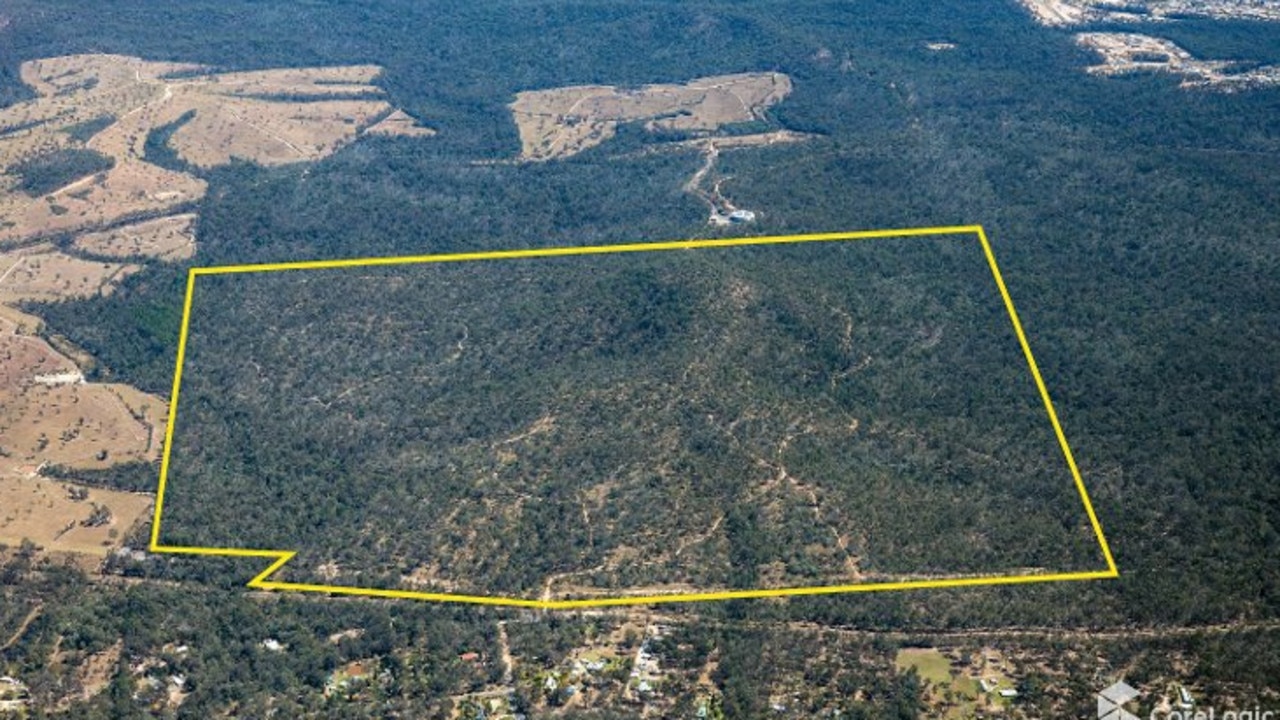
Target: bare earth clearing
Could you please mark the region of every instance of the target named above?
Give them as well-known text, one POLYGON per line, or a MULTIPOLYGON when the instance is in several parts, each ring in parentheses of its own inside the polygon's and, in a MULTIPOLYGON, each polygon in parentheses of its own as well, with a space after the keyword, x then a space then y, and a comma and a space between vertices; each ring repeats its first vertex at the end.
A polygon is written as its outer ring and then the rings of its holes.
POLYGON ((1020 0, 1038 22, 1047 26, 1068 26, 1099 22, 1157 22, 1174 20, 1179 17, 1194 16, 1217 19, 1280 20, 1280 6, 1272 2, 1260 2, 1256 0, 1137 0, 1123 3, 1112 0, 1020 0))
POLYGON ((731 124, 761 119, 763 111, 786 97, 792 90, 790 78, 781 72, 735 74, 696 79, 684 84, 647 85, 636 89, 623 89, 613 86, 575 86, 519 93, 511 107, 522 141, 522 159, 541 161, 568 157, 601 144, 615 135, 621 123, 644 121, 647 130, 684 131, 709 134, 731 124))
POLYGON ((147 262, 185 260, 195 255, 195 214, 184 211, 207 192, 205 182, 191 173, 160 167, 145 158, 148 136, 161 128, 169 132, 168 146, 181 161, 206 169, 238 158, 269 165, 321 159, 362 134, 426 136, 434 133, 389 104, 372 82, 382 70, 375 66, 285 69, 213 74, 199 65, 148 61, 127 56, 92 54, 33 60, 21 65, 21 76, 38 97, 0 110, 0 501, 0 541, 13 545, 28 537, 49 550, 99 555, 145 511, 149 497, 95 490, 91 495, 110 507, 112 519, 91 528, 76 525, 93 513, 92 501, 72 499, 63 486, 37 478, 40 466, 49 463, 84 469, 158 458, 167 411, 166 400, 123 385, 88 383, 83 376, 92 359, 67 346, 57 350, 41 336, 41 320, 16 310, 20 302, 91 298, 108 294, 128 275, 141 271, 147 262), (66 184, 37 197, 24 192, 18 170, 24 162, 70 150, 90 150, 111 159, 111 169, 65 179, 66 184), (61 249, 50 240, 61 233, 74 235, 61 249))
POLYGON ((380 121, 366 130, 364 134, 394 136, 421 137, 429 137, 436 134, 435 130, 418 125, 416 120, 402 110, 395 110, 380 121))
POLYGON ((1229 61, 1199 60, 1177 45, 1165 39, 1130 33, 1082 33, 1075 37, 1079 44, 1097 51, 1102 57, 1103 63, 1088 68, 1089 73, 1101 75, 1119 75, 1140 72, 1166 72, 1182 76, 1181 87, 1215 89, 1228 92, 1247 88, 1280 84, 1280 66, 1265 66, 1239 71, 1240 63, 1229 61))
POLYGON ((765 110, 784 99, 793 90, 790 78, 786 74, 772 72, 737 74, 696 79, 684 84, 647 85, 637 89, 621 89, 612 85, 575 86, 519 93, 511 108, 522 142, 522 161, 545 161, 567 158, 603 143, 616 135, 619 125, 641 121, 648 132, 675 131, 693 134, 695 138, 671 143, 669 147, 698 148, 704 160, 683 188, 709 206, 708 224, 719 226, 756 220, 756 211, 740 209, 722 193, 722 185, 731 178, 715 174, 715 165, 721 150, 798 142, 808 139, 809 135, 783 130, 743 135, 716 135, 731 124, 763 120, 765 110))

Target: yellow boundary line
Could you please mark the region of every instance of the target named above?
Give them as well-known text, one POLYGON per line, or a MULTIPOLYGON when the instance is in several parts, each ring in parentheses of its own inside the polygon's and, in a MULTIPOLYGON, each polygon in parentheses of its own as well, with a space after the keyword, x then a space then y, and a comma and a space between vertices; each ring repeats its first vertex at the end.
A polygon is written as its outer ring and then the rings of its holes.
POLYGON ((271 559, 269 566, 248 582, 247 587, 265 590, 305 592, 390 599, 404 599, 546 609, 562 609, 776 597, 786 597, 924 589, 979 587, 1118 578, 1118 569, 1071 450, 984 229, 977 225, 970 225, 795 235, 515 250, 429 255, 202 267, 189 270, 150 544, 151 552, 211 556, 271 559), (1106 564, 1106 570, 1016 575, 991 575, 942 579, 671 594, 555 600, 544 600, 297 583, 269 579, 297 555, 297 550, 244 549, 163 545, 160 541, 161 521, 196 279, 201 276, 301 270, 314 270, 504 259, 541 258, 690 249, 756 246, 947 235, 972 235, 978 238, 1106 564))

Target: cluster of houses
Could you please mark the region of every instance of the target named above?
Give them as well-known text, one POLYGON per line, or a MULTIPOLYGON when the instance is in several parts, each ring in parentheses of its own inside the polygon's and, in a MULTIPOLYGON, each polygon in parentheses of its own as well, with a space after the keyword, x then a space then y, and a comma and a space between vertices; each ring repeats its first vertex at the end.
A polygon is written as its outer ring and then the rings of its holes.
POLYGON ((542 680, 541 686, 545 694, 549 696, 558 694, 565 701, 572 699, 600 681, 600 674, 616 666, 616 660, 608 661, 601 659, 578 659, 573 661, 568 671, 547 673, 542 680))
POLYGON ((563 693, 566 698, 571 698, 582 692, 585 687, 593 682, 597 676, 612 666, 610 661, 598 658, 589 659, 585 658, 576 658, 570 665, 568 671, 560 674, 548 673, 542 683, 543 690, 549 694, 557 692, 563 685, 563 693))
POLYGON ((323 694, 326 698, 333 697, 349 697, 367 685, 373 679, 376 663, 369 660, 357 660, 346 664, 332 672, 326 679, 323 694))
POLYGON ((658 696, 663 675, 658 658, 652 651, 652 641, 664 636, 668 630, 662 626, 652 625, 645 629, 645 635, 631 657, 624 654, 623 646, 609 643, 609 647, 584 648, 568 659, 566 664, 537 676, 538 687, 548 699, 555 698, 555 703, 567 703, 582 695, 589 703, 595 700, 585 694, 593 690, 605 690, 620 680, 623 684, 623 698, 633 703, 643 703, 658 696))
POLYGON ((189 646, 168 644, 163 648, 162 657, 149 657, 130 663, 130 674, 135 678, 133 700, 157 707, 179 707, 189 691, 188 680, 185 674, 174 668, 170 663, 187 656, 190 651, 189 646))
POLYGON ((663 638, 667 633, 669 628, 659 625, 655 625, 648 628, 646 636, 637 649, 627 687, 628 695, 635 699, 646 699, 656 693, 662 676, 658 658, 650 651, 652 641, 663 638))

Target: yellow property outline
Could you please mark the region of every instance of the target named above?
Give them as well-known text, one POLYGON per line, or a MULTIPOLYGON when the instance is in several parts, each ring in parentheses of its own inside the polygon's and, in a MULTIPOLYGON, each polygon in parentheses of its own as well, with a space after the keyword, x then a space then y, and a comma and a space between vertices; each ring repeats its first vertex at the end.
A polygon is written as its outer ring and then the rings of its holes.
POLYGON ((1117 578, 1119 572, 1016 311, 983 227, 971 225, 761 237, 754 237, 496 251, 400 257, 387 257, 190 268, 188 275, 174 378, 150 542, 150 552, 271 559, 270 565, 248 582, 247 587, 264 590, 293 591, 392 599, 406 599, 545 609, 563 609, 753 598, 781 597, 919 589, 1009 585, 1117 578), (1106 570, 1035 574, 974 576, 956 578, 816 586, 556 600, 546 600, 295 583, 269 579, 298 553, 292 550, 216 548, 162 545, 160 541, 160 530, 195 282, 201 276, 301 270, 455 262, 495 259, 537 258, 692 249, 776 245, 945 235, 975 235, 979 240, 1105 561, 1106 570))

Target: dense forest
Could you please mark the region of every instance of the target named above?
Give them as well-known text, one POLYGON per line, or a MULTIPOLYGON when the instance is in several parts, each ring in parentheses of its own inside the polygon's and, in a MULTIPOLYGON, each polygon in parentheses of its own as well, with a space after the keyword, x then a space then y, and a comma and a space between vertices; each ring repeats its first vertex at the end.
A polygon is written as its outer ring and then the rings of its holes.
MULTIPOLYGON (((232 69, 377 62, 389 100, 440 132, 428 139, 367 138, 316 165, 263 168, 243 163, 204 173, 212 189, 199 208, 199 265, 671 239, 712 235, 700 202, 680 189, 701 161, 691 149, 644 152, 654 140, 637 131, 562 163, 504 164, 520 147, 506 107, 519 90, 585 83, 642 84, 732 72, 775 69, 791 75, 796 91, 770 112, 780 126, 820 136, 804 144, 724 153, 725 193, 761 214, 750 232, 779 233, 970 223, 985 224, 1121 568, 1118 581, 1036 587, 709 604, 690 611, 707 623, 779 623, 797 619, 895 632, 1005 626, 1122 627, 1272 623, 1280 616, 1280 408, 1275 357, 1280 356, 1280 133, 1280 91, 1188 92, 1167 76, 1093 77, 1081 69, 1093 59, 1065 33, 1035 26, 1015 2, 562 2, 511 0, 495 3, 385 1, 303 3, 11 0, 0 35, 0 103, 26 98, 16 67, 25 59, 76 52, 114 52, 232 69), (943 53, 924 46, 939 39, 956 45, 943 53)), ((96 375, 169 392, 187 266, 155 264, 108 298, 29 308, 99 359, 96 375)), ((206 601, 273 615, 294 628, 313 613, 378 612, 400 624, 444 622, 454 610, 295 601, 255 606, 237 588, 260 567, 184 559, 124 566, 125 574, 187 583, 59 595, 65 624, 89 616, 127 624, 149 613, 192 612, 191 632, 219 635, 206 601)), ((806 259, 742 261, 735 269, 758 279, 776 276, 798 292, 861 292, 858 280, 921 271, 930 290, 953 288, 982 274, 950 271, 942 258, 915 265, 923 246, 885 245, 883 276, 843 257, 811 287, 798 274, 806 259)), ((586 309, 597 322, 632 322, 695 289, 729 269, 697 258, 698 277, 663 266, 607 281, 586 309)), ((1215 640, 1174 638, 1159 651, 1196 658, 1194 675, 1275 690, 1275 629, 1215 640)), ((1160 30, 1196 55, 1280 62, 1280 26, 1185 20, 1160 30)), ((722 663, 745 718, 769 713, 749 668, 757 642, 745 635, 712 643, 740 655, 722 663)), ((436 336, 414 353, 445 352, 459 330, 403 291, 384 310, 436 336)), ((654 322, 620 332, 591 351, 625 354, 673 327, 681 337, 700 321, 673 308, 654 322)), ((246 709, 306 679, 288 677, 271 686, 230 662, 214 684, 246 689, 246 709)), ((918 709, 911 686, 885 687, 866 717, 911 717, 918 709)), ((467 419, 481 432, 504 433, 538 416, 506 405, 467 419)), ((1051 530, 1039 514, 984 508, 1028 544, 1051 530)), ((56 633, 50 629, 0 655, 25 671, 38 669, 56 633)), ((904 537, 874 538, 959 556, 964 548, 935 547, 936 523, 903 524, 904 537)), ((262 303, 316 301, 314 286, 244 288, 262 303)), ((99 483, 145 484, 145 467, 97 474, 99 483)), ((307 449, 274 460, 297 480, 335 477, 291 466, 307 449)), ((248 312, 210 284, 210 311, 248 312)), ((285 314, 297 339, 334 331, 285 314)), ((529 575, 558 567, 511 567, 511 586, 527 585, 529 575)), ((920 502, 970 496, 930 484, 920 502)), ((321 498, 301 511, 343 513, 348 506, 321 498)), ((742 533, 762 524, 747 512, 731 522, 742 533)), ((815 332, 812 318, 794 314, 792 332, 815 332)), ((236 342, 267 342, 202 323, 236 342)), ((90 643, 137 631, 121 624, 90 643)), ((590 284, 590 276, 567 273, 552 280, 590 284)), ((393 503, 407 489, 392 486, 378 499, 393 503)), ((935 318, 916 316, 898 329, 921 327, 935 318)), ((954 321, 956 305, 928 308, 954 321)), ((228 362, 222 371, 240 379, 245 369, 228 362)), ((348 280, 340 293, 371 292, 348 280)), ((211 699, 189 711, 228 706, 211 699)), ((1029 558, 1041 548, 1012 544, 1029 558)), ((348 338, 379 337, 352 327, 348 338)), ((1127 656, 1112 646, 1117 668, 1127 656)))
POLYGON ((199 277, 171 458, 163 540, 169 544, 303 549, 292 571, 332 563, 348 574, 336 584, 383 585, 424 565, 461 592, 532 594, 549 575, 568 572, 614 589, 683 583, 700 589, 849 583, 864 572, 876 575, 1091 570, 1105 566, 976 236, 866 240, 804 245, 199 277))

